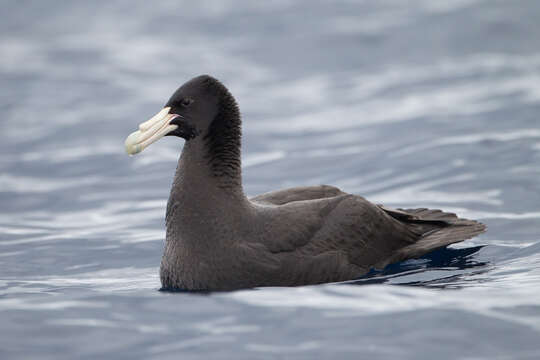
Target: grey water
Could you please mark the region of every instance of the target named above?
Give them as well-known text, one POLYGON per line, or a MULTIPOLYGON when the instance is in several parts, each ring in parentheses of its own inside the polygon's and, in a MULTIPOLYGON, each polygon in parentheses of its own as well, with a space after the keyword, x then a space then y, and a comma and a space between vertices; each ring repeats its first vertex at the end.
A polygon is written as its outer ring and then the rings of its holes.
POLYGON ((364 359, 540 359, 540 3, 536 1, 344 1, 328 2, 296 1, 246 2, 231 1, 3 1, 0 28, 0 359, 364 359), (416 260, 394 265, 349 283, 291 288, 266 288, 209 294, 160 292, 158 269, 164 242, 164 210, 182 141, 166 137, 134 158, 126 156, 122 145, 126 136, 159 110, 180 83, 205 72, 221 79, 238 99, 244 120, 243 163, 245 191, 250 195, 296 185, 331 184, 391 207, 438 207, 488 224, 488 233, 416 260))

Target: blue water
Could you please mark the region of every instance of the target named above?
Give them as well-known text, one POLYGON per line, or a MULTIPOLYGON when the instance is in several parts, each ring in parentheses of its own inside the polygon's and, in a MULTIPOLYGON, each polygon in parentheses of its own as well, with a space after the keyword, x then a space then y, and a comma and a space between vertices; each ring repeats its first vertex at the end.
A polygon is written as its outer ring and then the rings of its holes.
POLYGON ((137 359, 540 359, 540 20, 539 1, 375 1, 345 1, 321 4, 306 0, 261 2, 93 1, 3 1, 0 31, 0 358, 5 359, 137 359), (167 137, 132 159, 124 154, 123 140, 138 124, 157 112, 180 84, 199 73, 213 74, 227 85, 240 103, 244 121, 244 186, 250 195, 290 186, 327 183, 390 206, 442 208, 488 224, 487 234, 419 259, 391 266, 352 283, 292 288, 272 288, 208 294, 159 292, 158 267, 163 247, 165 206, 182 140, 167 137))

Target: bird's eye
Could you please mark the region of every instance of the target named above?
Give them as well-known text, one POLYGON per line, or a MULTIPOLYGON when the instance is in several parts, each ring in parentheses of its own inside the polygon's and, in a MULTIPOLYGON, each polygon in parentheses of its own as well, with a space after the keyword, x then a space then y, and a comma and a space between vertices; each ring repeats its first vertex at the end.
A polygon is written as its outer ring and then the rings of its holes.
POLYGON ((181 100, 180 104, 185 107, 186 107, 193 103, 193 100, 189 98, 185 98, 181 100))

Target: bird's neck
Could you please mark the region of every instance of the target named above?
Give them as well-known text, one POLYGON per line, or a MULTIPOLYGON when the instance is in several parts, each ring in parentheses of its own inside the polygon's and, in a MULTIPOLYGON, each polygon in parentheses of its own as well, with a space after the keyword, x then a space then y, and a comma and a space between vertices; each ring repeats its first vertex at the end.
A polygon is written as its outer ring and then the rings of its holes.
POLYGON ((242 186, 241 163, 241 120, 239 111, 234 98, 227 92, 222 98, 218 111, 206 132, 186 142, 179 161, 171 194, 170 200, 181 205, 185 216, 185 211, 192 211, 208 217, 221 217, 223 213, 243 214, 248 207, 248 201, 244 194, 242 186))
POLYGON ((235 149, 225 147, 221 147, 207 137, 200 137, 186 142, 179 160, 170 197, 186 205, 218 208, 224 206, 243 203, 247 200, 243 191, 241 173, 240 146, 235 149))

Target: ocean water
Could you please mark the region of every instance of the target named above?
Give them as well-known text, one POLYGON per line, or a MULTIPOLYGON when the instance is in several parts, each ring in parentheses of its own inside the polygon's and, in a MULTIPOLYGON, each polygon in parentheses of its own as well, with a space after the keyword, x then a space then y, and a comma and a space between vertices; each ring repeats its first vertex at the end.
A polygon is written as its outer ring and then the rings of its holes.
POLYGON ((110 1, 3 1, 0 30, 0 359, 392 359, 540 359, 540 40, 540 4, 536 1, 342 1, 321 3, 309 1, 240 2, 236 1, 110 1), (244 119, 243 162, 245 191, 250 195, 290 186, 326 183, 392 207, 437 207, 487 223, 488 233, 419 259, 393 265, 350 283, 290 288, 269 288, 206 294, 159 292, 158 268, 164 243, 164 208, 183 141, 166 137, 136 157, 126 156, 122 141, 137 125, 157 112, 180 83, 205 72, 221 79, 238 99, 244 119))

